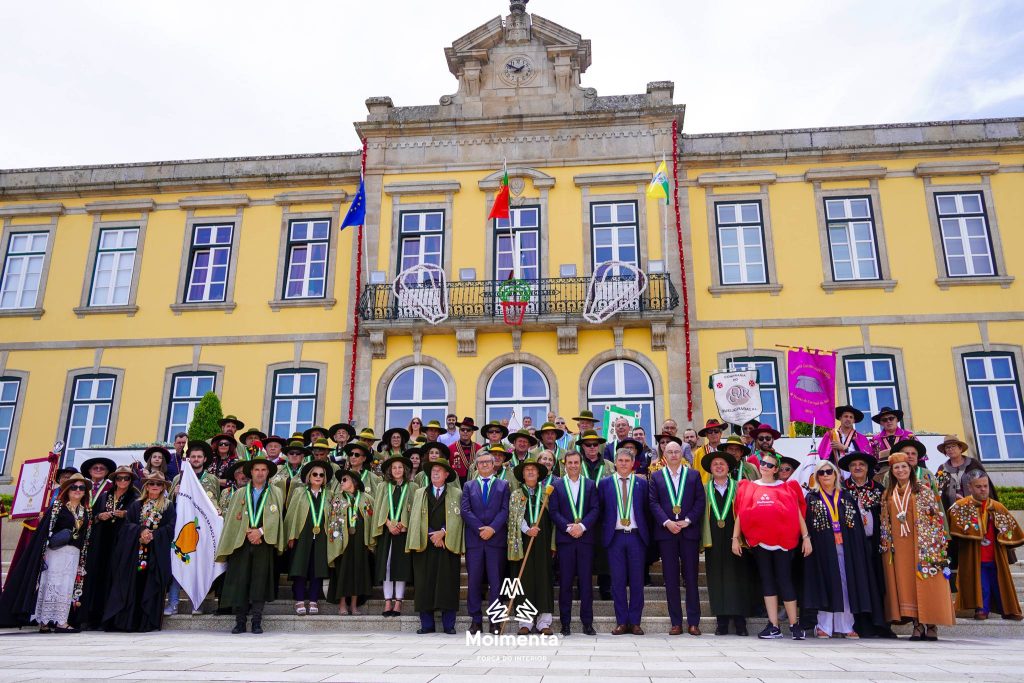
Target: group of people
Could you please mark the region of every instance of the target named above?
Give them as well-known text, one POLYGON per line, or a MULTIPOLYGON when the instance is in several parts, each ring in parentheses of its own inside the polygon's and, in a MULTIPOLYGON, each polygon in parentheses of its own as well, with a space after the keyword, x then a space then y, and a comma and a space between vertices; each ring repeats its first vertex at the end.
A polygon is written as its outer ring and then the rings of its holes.
POLYGON ((70 632, 85 628, 130 631, 159 630, 162 616, 178 611, 179 589, 171 575, 176 496, 184 469, 190 467, 225 521, 216 554, 228 569, 215 587, 220 609, 235 614, 234 633, 262 633, 264 606, 278 595, 281 574, 291 578, 295 614, 320 614, 322 602, 336 603, 339 615, 361 615, 376 585, 383 590, 385 618, 403 615, 406 587, 412 585, 421 633, 455 633, 463 560, 468 580, 466 602, 471 632, 499 632, 512 621, 520 634, 553 634, 556 594, 561 635, 572 634, 575 587, 581 632, 594 636, 594 595, 614 601, 614 635, 640 634, 650 566, 661 559, 671 635, 702 635, 698 569, 704 554, 710 608, 717 620, 715 635, 747 635, 747 618, 768 616, 759 638, 782 638, 781 617, 786 619, 791 637, 896 637, 890 625, 913 623, 911 640, 936 641, 938 626, 954 624, 955 609, 973 610, 975 618, 1022 619, 1009 567, 1024 533, 997 499, 982 463, 968 455, 968 445, 952 434, 937 447, 948 458, 934 473, 926 467, 927 448, 902 426, 902 411, 884 408, 871 418, 880 428, 875 435, 856 432, 865 415, 853 406, 839 406, 836 420, 805 463, 774 450, 779 431, 753 420, 735 428, 715 419, 681 433, 672 419, 648 443, 644 431, 618 418, 607 440, 598 434, 593 413, 580 410, 574 434, 554 415, 539 428, 510 432, 506 424, 456 417, 388 429, 380 437, 342 422, 282 437, 266 434, 229 415, 209 442, 176 435, 172 449, 157 444, 145 450, 143 463, 122 467, 101 456, 59 471, 51 506, 25 530, 0 599, 0 626, 35 624, 44 632, 70 632), (522 590, 512 597, 500 594, 506 578, 517 578, 522 590))

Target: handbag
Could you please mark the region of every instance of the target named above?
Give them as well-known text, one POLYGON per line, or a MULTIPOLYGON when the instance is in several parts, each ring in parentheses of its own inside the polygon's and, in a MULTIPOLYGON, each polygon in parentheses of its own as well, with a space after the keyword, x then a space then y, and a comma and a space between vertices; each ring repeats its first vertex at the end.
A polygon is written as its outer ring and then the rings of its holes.
POLYGON ((70 529, 62 529, 51 534, 48 544, 49 549, 59 549, 69 544, 72 539, 72 533, 70 529))

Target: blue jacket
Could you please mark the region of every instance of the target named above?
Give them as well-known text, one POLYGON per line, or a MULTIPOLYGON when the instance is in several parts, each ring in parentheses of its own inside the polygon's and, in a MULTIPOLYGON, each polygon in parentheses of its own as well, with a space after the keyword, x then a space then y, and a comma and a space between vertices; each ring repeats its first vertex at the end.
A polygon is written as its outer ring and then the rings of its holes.
POLYGON ((505 547, 507 543, 507 525, 509 510, 510 489, 507 482, 491 476, 487 504, 483 501, 483 479, 479 478, 466 483, 461 500, 461 512, 465 527, 465 541, 467 550, 485 547, 505 547), (490 539, 483 541, 479 536, 479 530, 487 525, 496 531, 490 539))
MULTIPOLYGON (((705 510, 706 496, 700 475, 694 468, 687 468, 681 483, 685 482, 678 521, 688 518, 692 523, 680 532, 683 538, 694 540, 700 539, 702 534, 702 521, 705 510)), ((655 540, 669 540, 675 535, 663 526, 666 520, 677 521, 673 512, 668 480, 668 469, 666 465, 651 476, 649 487, 649 506, 653 519, 655 540)))
MULTIPOLYGON (((599 490, 599 497, 601 508, 600 520, 601 524, 601 542, 606 546, 610 545, 615 533, 615 528, 618 517, 616 490, 620 485, 618 473, 614 473, 603 478, 599 490)), ((641 477, 634 477, 633 506, 631 518, 637 525, 636 531, 645 545, 649 543, 650 538, 647 515, 648 494, 648 482, 641 477)))

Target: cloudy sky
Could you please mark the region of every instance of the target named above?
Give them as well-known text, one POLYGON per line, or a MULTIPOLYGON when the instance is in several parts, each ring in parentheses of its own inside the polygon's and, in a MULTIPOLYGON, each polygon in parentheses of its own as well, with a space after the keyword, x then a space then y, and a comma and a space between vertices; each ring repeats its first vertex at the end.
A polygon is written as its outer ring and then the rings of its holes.
MULTIPOLYGON (((351 122, 365 118, 365 97, 389 94, 397 105, 431 104, 457 87, 447 68, 442 49, 463 33, 508 10, 506 0, 248 1, 204 0, 171 2, 40 0, 4 3, 0 13, 0 81, 5 95, 0 110, 0 168, 339 151, 359 147, 351 122)), ((688 104, 684 130, 691 133, 1023 115, 1024 102, 1024 3, 1017 0, 803 0, 694 2, 690 0, 533 0, 528 8, 593 40, 593 65, 582 78, 602 95, 644 92, 648 80, 674 80, 676 101, 688 104)))

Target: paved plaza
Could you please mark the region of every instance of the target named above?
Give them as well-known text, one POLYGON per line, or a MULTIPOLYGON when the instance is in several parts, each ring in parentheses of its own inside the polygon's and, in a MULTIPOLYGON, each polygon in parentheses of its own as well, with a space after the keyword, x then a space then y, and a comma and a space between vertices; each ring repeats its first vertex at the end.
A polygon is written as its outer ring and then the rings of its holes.
POLYGON ((123 681, 367 681, 408 682, 478 681, 485 677, 497 682, 560 683, 581 680, 671 681, 690 678, 738 681, 818 680, 827 681, 1021 681, 1021 669, 1008 654, 1019 650, 1017 639, 950 639, 933 644, 878 640, 760 641, 755 638, 666 636, 623 637, 574 635, 551 647, 494 647, 467 645, 465 634, 421 636, 404 633, 266 633, 261 636, 179 631, 145 634, 104 634, 52 635, 0 630, 0 681, 114 680, 123 681))

